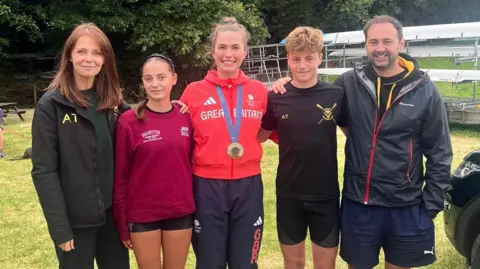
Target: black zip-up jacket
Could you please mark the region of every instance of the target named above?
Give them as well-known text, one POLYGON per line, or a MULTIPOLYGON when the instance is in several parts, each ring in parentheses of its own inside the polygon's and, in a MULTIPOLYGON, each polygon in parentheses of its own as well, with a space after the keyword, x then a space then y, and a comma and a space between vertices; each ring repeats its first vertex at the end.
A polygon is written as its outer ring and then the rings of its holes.
MULTIPOLYGON (((33 166, 31 174, 47 223, 50 235, 56 246, 73 239, 72 228, 99 227, 105 223, 105 209, 99 183, 99 179, 96 165, 98 160, 95 136, 93 124, 89 121, 84 111, 79 106, 65 98, 59 91, 49 91, 44 94, 36 106, 32 126, 32 160, 33 166)), ((117 108, 106 111, 107 122, 114 146, 116 123, 120 113, 129 107, 121 103, 117 108)))
POLYGON ((452 158, 452 149, 446 112, 443 100, 436 86, 425 73, 419 70, 414 60, 407 55, 401 54, 403 58, 415 64, 415 72, 420 72, 418 78, 402 86, 397 96, 382 117, 378 112, 376 83, 368 79, 365 73, 365 66, 359 64, 351 70, 343 74, 333 83, 345 89, 349 119, 348 124, 348 135, 345 151, 346 156, 345 165, 343 195, 347 198, 363 204, 392 207, 410 206, 423 202, 432 219, 443 207, 445 191, 448 185, 452 158), (426 170, 424 174, 422 156, 426 156, 426 170))

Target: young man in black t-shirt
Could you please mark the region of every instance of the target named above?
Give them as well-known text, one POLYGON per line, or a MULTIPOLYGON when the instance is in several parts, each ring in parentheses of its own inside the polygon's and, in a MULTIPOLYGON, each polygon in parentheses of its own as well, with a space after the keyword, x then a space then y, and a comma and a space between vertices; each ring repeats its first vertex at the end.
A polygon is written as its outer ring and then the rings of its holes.
POLYGON ((317 70, 322 58, 323 37, 320 30, 309 27, 298 27, 288 35, 286 46, 289 67, 294 79, 285 86, 287 90, 284 95, 269 93, 267 111, 264 117, 259 137, 262 142, 268 139, 274 130, 278 134, 279 154, 279 162, 276 181, 277 207, 277 230, 286 269, 304 268, 305 260, 305 241, 308 227, 312 244, 314 268, 334 268, 339 240, 339 191, 337 161, 337 126, 345 127, 347 118, 344 109, 344 93, 343 89, 317 79, 317 70))

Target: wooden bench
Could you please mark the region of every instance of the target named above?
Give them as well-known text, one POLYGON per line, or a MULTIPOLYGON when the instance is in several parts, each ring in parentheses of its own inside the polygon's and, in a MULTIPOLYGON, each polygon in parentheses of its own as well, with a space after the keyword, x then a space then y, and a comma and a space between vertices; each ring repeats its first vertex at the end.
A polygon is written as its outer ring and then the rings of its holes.
MULTIPOLYGON (((24 119, 22 115, 26 113, 26 110, 21 110, 17 109, 16 104, 16 102, 11 102, 7 103, 0 103, 0 109, 4 110, 3 111, 3 117, 8 117, 6 116, 9 114, 16 114, 23 122, 24 120, 24 119)), ((0 123, 6 124, 5 123, 2 117, 0 123)))
POLYGON ((22 115, 26 113, 26 110, 19 110, 13 111, 7 110, 3 112, 3 116, 4 118, 7 117, 7 114, 17 114, 22 121, 24 121, 24 119, 22 115))

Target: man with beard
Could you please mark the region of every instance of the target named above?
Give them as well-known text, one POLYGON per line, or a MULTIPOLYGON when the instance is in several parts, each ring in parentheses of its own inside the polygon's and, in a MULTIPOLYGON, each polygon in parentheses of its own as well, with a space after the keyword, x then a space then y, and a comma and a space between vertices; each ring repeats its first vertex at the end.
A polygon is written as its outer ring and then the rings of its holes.
POLYGON ((427 266, 435 261, 435 242, 433 218, 443 209, 444 193, 448 183, 452 158, 452 151, 447 118, 443 100, 437 88, 425 73, 421 72, 415 60, 407 55, 400 53, 404 46, 402 26, 396 19, 386 16, 377 16, 368 22, 364 29, 366 50, 369 64, 355 68, 339 77, 335 83, 345 89, 347 97, 349 121, 348 126, 350 136, 347 138, 341 223, 342 237, 340 256, 349 264, 350 268, 361 269, 374 268, 378 263, 379 249, 383 248, 385 255, 385 268, 391 269, 427 266), (422 157, 426 156, 426 172, 424 175, 422 157))
MULTIPOLYGON (((364 26, 365 46, 369 63, 364 65, 359 64, 349 71, 341 75, 334 83, 345 90, 347 104, 348 124, 348 133, 345 152, 346 156, 342 197, 340 256, 348 263, 350 269, 371 269, 379 263, 379 252, 382 247, 385 254, 385 269, 396 269, 425 266, 434 262, 436 258, 433 218, 442 210, 446 187, 448 183, 452 158, 452 150, 446 113, 443 100, 437 88, 427 75, 421 71, 413 58, 401 53, 404 47, 402 24, 397 20, 388 16, 376 16, 364 26), (426 156, 425 173, 422 160, 426 156)), ((276 82, 274 91, 282 92, 286 79, 276 82)))

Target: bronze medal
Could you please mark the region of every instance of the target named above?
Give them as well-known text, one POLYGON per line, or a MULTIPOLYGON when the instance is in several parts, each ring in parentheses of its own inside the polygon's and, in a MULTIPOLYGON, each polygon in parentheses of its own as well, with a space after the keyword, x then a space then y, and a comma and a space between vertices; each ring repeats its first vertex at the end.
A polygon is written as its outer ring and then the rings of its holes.
POLYGON ((242 145, 240 143, 236 142, 232 143, 227 147, 227 155, 232 159, 238 159, 242 157, 244 153, 244 149, 242 145))

